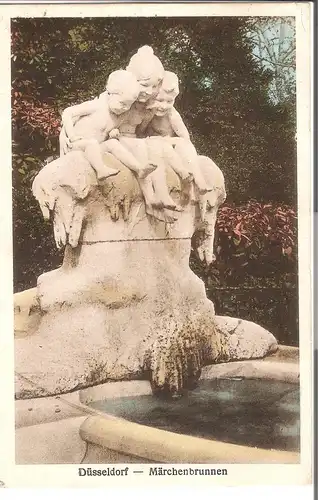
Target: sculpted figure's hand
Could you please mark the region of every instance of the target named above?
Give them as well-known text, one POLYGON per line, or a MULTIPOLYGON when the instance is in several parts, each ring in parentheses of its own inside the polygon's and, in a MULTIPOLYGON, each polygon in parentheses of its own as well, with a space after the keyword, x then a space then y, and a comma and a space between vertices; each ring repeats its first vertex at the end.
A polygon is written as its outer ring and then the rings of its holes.
POLYGON ((208 266, 213 263, 215 262, 216 258, 213 252, 214 240, 214 235, 210 235, 205 233, 196 249, 199 259, 203 262, 208 266))
POLYGON ((119 130, 120 129, 116 128, 112 130, 111 130, 109 134, 109 138, 112 139, 118 139, 120 136, 121 135, 119 130))
POLYGON ((65 145, 68 149, 72 149, 72 142, 66 135, 65 137, 65 145))
POLYGON ((215 227, 219 206, 225 201, 226 195, 223 173, 213 161, 207 157, 199 156, 199 164, 200 172, 205 181, 214 187, 210 192, 199 196, 199 200, 198 207, 199 211, 197 231, 194 240, 194 248, 200 260, 208 265, 212 264, 216 259, 213 249, 214 249, 215 227))
MULTIPOLYGON (((148 105, 148 109, 152 110, 154 115, 147 127, 146 132, 149 136, 159 136, 163 138, 162 155, 171 168, 175 171, 182 181, 186 181, 189 183, 193 181, 200 195, 204 195, 212 189, 202 176, 198 164, 198 158, 196 150, 192 144, 188 130, 181 117, 174 106, 175 100, 179 93, 179 84, 177 74, 166 71, 158 94, 154 100, 148 105)), ((189 197, 195 199, 194 193, 189 197)))
MULTIPOLYGON (((113 138, 118 138, 118 127, 122 119, 122 115, 128 111, 139 95, 140 87, 134 75, 126 71, 119 70, 112 73, 107 80, 106 91, 100 95, 98 99, 94 99, 65 109, 62 114, 62 119, 63 127, 60 136, 60 148, 61 154, 65 154, 68 150, 77 151, 82 151, 96 174, 98 180, 102 183, 108 178, 118 174, 120 170, 107 167, 104 162, 101 146, 108 138, 110 132, 113 132, 113 138)), ((112 144, 112 138, 109 142, 112 144)), ((118 144, 114 145, 118 148, 118 144)))
POLYGON ((50 220, 50 214, 54 209, 56 201, 57 195, 57 182, 58 182, 55 169, 46 164, 35 178, 32 184, 32 191, 39 204, 42 214, 45 220, 50 220))
POLYGON ((198 256, 201 262, 203 262, 208 266, 214 262, 215 262, 216 258, 214 254, 214 248, 215 228, 218 204, 211 204, 211 200, 207 199, 207 195, 199 197, 199 206, 201 225, 197 234, 196 241, 195 249, 198 256))
POLYGON ((65 155, 70 151, 72 147, 71 143, 67 134, 64 126, 62 126, 59 137, 60 156, 64 156, 65 155))
POLYGON ((73 135, 68 138, 70 145, 71 148, 74 142, 84 140, 84 137, 82 136, 77 135, 73 135))
POLYGON ((62 157, 52 161, 43 167, 33 181, 32 190, 34 195, 38 201, 44 218, 48 219, 52 217, 53 220, 55 241, 58 248, 63 248, 68 242, 74 249, 78 244, 86 212, 86 205, 85 201, 89 194, 95 187, 97 183, 96 177, 92 168, 82 152, 77 151, 73 151, 62 157))
POLYGON ((83 139, 83 137, 74 135, 65 138, 65 144, 67 148, 67 150, 72 150, 76 142, 84 140, 83 139))

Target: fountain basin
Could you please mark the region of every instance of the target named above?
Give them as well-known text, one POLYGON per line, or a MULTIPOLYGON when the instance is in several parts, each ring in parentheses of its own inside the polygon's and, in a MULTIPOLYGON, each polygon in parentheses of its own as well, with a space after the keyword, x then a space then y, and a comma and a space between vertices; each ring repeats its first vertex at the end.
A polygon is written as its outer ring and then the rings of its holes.
POLYGON ((268 381, 256 379, 230 378, 202 379, 196 389, 189 392, 177 400, 164 400, 145 394, 137 396, 129 396, 110 398, 93 402, 92 407, 106 413, 127 421, 145 426, 179 434, 239 445, 267 449, 278 449, 288 451, 298 451, 300 446, 299 399, 299 388, 293 384, 277 381, 268 381))
POLYGON ((264 359, 220 364, 204 368, 199 387, 178 401, 169 402, 158 400, 151 395, 150 383, 143 381, 129 381, 104 384, 62 396, 16 401, 17 446, 16 463, 230 463, 299 463, 299 384, 298 349, 280 346, 278 352, 264 359), (42 436, 39 451, 32 447, 32 454, 27 452, 32 431, 42 436), (50 444, 54 435, 54 447, 50 444), (70 450, 74 447, 73 459, 70 450))

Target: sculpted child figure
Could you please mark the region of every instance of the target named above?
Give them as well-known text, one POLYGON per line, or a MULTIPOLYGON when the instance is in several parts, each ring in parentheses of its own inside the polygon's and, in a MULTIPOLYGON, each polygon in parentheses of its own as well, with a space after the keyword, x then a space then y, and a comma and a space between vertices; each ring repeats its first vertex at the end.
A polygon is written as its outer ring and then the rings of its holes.
POLYGON ((146 157, 144 163, 140 163, 126 148, 111 137, 116 135, 116 131, 120 124, 124 120, 124 116, 138 96, 140 89, 138 82, 132 73, 122 70, 112 72, 107 81, 106 90, 97 99, 67 108, 62 115, 63 127, 60 136, 60 151, 62 156, 69 150, 82 150, 86 157, 97 174, 97 178, 101 181, 112 175, 116 175, 119 171, 106 166, 103 159, 103 151, 109 151, 142 179, 156 168, 154 165, 149 165, 146 157))
POLYGON ((180 177, 183 180, 192 178, 201 196, 212 190, 207 184, 202 174, 198 165, 197 153, 191 142, 189 133, 180 115, 174 107, 175 100, 179 93, 179 84, 177 74, 166 71, 160 90, 154 101, 148 107, 154 111, 154 115, 146 129, 147 136, 159 136, 163 137, 167 140, 166 145, 162 147, 163 154, 165 159, 180 177))
POLYGON ((110 75, 105 92, 97 99, 66 109, 62 115, 63 127, 60 136, 60 145, 61 155, 72 149, 80 149, 84 151, 96 172, 99 179, 105 178, 118 172, 105 166, 102 156, 104 152, 110 152, 125 165, 137 174, 139 182, 145 201, 147 211, 152 213, 152 207, 166 207, 172 209, 177 207, 167 191, 160 198, 155 195, 151 182, 146 182, 145 177, 156 168, 156 164, 149 164, 148 148, 144 139, 136 139, 136 128, 147 116, 147 122, 151 119, 154 112, 146 109, 147 101, 157 93, 164 74, 163 66, 150 47, 146 46, 139 49, 137 53, 132 57, 126 71, 116 71, 110 75), (92 159, 92 149, 94 154, 92 159))
POLYGON ((132 106, 130 110, 125 114, 117 130, 112 132, 112 136, 117 138, 118 142, 131 152, 142 164, 146 163, 158 166, 156 170, 157 174, 154 177, 153 172, 146 178, 139 179, 139 183, 145 199, 146 209, 147 213, 153 215, 153 209, 160 209, 181 210, 171 197, 165 179, 165 172, 161 167, 162 165, 161 156, 156 154, 157 148, 149 146, 148 141, 144 138, 138 138, 137 133, 138 129, 151 121, 154 115, 154 110, 148 108, 148 102, 157 95, 164 75, 164 69, 160 61, 154 54, 152 48, 148 46, 144 46, 139 49, 137 53, 133 55, 126 69, 134 74, 139 84, 141 89, 136 102, 132 106))

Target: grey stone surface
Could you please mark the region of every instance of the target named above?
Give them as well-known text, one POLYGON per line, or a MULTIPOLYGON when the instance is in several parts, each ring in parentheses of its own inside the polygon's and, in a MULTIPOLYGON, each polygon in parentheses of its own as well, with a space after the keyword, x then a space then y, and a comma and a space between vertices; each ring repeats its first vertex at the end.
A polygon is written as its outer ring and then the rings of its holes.
POLYGON ((16 430, 16 436, 15 441, 16 445, 15 454, 15 463, 19 465, 46 464, 80 464, 84 458, 86 453, 86 444, 81 438, 78 430, 87 417, 84 417, 70 418, 63 420, 20 428, 16 430))
POLYGON ((265 354, 269 354, 276 351, 278 347, 277 341, 272 334, 262 327, 252 322, 236 318, 224 316, 216 316, 215 319, 217 327, 225 338, 226 336, 228 347, 228 353, 230 361, 257 358, 262 358, 265 354))

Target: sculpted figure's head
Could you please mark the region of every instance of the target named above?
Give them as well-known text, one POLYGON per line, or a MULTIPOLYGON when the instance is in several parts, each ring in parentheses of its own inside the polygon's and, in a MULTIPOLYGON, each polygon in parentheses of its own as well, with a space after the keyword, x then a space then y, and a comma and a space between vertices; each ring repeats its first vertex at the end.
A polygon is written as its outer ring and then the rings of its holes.
POLYGON ((132 56, 126 69, 135 75, 139 83, 141 88, 138 99, 139 102, 144 103, 148 101, 151 97, 155 97, 157 95, 159 88, 164 76, 164 69, 162 64, 158 57, 155 56, 153 50, 150 46, 143 46, 132 56))
POLYGON ((153 109, 156 116, 164 116, 174 105, 175 100, 179 93, 179 83, 177 75, 173 72, 165 71, 164 78, 161 85, 159 92, 155 99, 148 107, 148 109, 153 109))
POLYGON ((119 115, 129 110, 131 106, 138 98, 140 90, 140 86, 134 74, 128 71, 122 70, 118 70, 110 74, 106 86, 106 90, 108 94, 108 104, 110 109, 114 114, 119 115))

